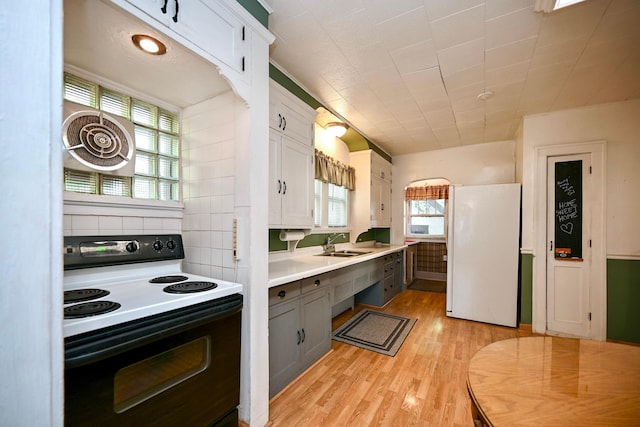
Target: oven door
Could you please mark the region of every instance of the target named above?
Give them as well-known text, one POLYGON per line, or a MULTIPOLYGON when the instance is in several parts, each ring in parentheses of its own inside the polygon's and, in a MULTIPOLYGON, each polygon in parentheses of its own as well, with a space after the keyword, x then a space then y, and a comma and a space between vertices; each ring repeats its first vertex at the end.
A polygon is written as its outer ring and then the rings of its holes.
POLYGON ((113 327, 66 338, 65 343, 65 426, 187 426, 237 425, 237 406, 239 402, 241 320, 242 295, 237 294, 113 327))

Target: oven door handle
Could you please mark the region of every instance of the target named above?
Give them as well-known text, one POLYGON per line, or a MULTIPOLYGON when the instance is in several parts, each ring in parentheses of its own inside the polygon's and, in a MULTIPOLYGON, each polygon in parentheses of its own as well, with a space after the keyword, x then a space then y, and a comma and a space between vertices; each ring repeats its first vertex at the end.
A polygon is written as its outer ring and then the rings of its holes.
POLYGON ((188 330, 216 320, 223 319, 242 311, 243 299, 241 293, 228 296, 164 313, 67 338, 65 342, 65 369, 71 369, 94 363, 159 340, 188 330))

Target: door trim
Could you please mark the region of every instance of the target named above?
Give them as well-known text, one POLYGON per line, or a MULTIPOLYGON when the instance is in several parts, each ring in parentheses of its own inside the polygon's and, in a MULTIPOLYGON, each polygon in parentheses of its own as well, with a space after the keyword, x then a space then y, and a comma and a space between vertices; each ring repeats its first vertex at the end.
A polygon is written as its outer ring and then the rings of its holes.
POLYGON ((605 214, 606 210, 606 141, 594 141, 590 142, 545 146, 536 148, 536 166, 534 170, 534 238, 533 280, 532 301, 532 328, 534 332, 543 334, 547 332, 547 193, 547 159, 550 157, 579 154, 591 154, 594 171, 592 175, 593 186, 591 239, 592 243, 591 252, 590 292, 592 301, 597 301, 592 306, 592 313, 591 330, 589 338, 602 341, 606 339, 606 218, 605 214))

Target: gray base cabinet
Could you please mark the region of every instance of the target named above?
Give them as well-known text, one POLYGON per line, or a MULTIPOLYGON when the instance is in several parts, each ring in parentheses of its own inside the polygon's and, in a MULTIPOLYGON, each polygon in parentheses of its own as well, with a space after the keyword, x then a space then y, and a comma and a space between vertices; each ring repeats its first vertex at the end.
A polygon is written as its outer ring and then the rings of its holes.
POLYGON ((331 308, 329 300, 330 275, 320 275, 269 289, 269 358, 270 380, 269 393, 270 397, 274 396, 301 373, 331 349, 331 308))
POLYGON ((403 290, 403 251, 399 251, 384 256, 377 260, 377 268, 376 273, 379 280, 374 284, 356 294, 355 301, 359 303, 376 306, 383 306, 396 295, 403 290))

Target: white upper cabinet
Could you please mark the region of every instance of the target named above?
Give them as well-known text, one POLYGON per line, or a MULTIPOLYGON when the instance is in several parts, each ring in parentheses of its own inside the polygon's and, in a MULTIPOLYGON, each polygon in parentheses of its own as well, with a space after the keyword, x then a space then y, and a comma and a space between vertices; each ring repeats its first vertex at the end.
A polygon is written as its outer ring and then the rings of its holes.
POLYGON ((391 164, 375 152, 371 150, 365 150, 350 153, 350 165, 356 169, 356 187, 353 198, 353 208, 351 216, 352 234, 353 240, 361 233, 371 228, 387 228, 391 226, 391 164))
POLYGON ((249 82, 247 62, 250 58, 249 27, 222 2, 217 0, 110 0, 135 15, 154 28, 203 56, 222 68, 226 77, 232 77, 243 82, 249 82))
POLYGON ((282 228, 311 229, 314 224, 314 147, 313 124, 316 111, 272 81, 270 87, 270 95, 269 180, 269 228, 282 228))

